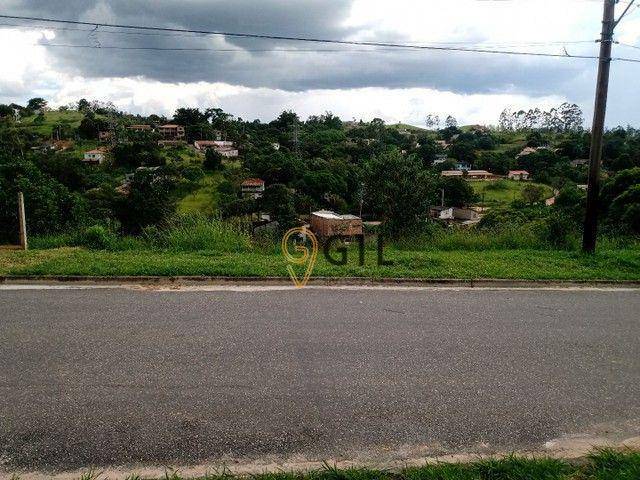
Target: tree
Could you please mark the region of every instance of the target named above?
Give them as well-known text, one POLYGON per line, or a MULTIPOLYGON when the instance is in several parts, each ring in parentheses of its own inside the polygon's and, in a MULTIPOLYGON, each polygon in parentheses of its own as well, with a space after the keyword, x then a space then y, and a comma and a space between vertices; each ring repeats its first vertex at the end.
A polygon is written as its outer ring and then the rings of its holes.
POLYGON ((11 159, 5 162, 0 158, 0 226, 0 243, 17 241, 15 236, 18 230, 17 207, 17 193, 20 191, 24 193, 27 216, 27 227, 30 234, 51 234, 75 228, 82 224, 88 217, 86 203, 79 194, 70 192, 66 187, 40 170, 33 162, 25 160, 15 160, 11 159))
POLYGON ((384 231, 391 236, 396 237, 415 230, 427 214, 428 205, 434 200, 434 179, 423 166, 422 160, 414 155, 403 156, 398 150, 394 149, 373 157, 366 162, 363 169, 364 193, 364 203, 372 212, 382 216, 384 231))
POLYGON ((155 170, 146 169, 136 171, 130 184, 129 194, 118 197, 114 206, 116 214, 121 223, 124 232, 135 234, 140 233, 144 227, 160 223, 168 219, 175 211, 176 203, 172 194, 176 183, 175 178, 167 174, 161 169, 155 170))
POLYGON ((432 165, 439 151, 439 149, 437 145, 433 139, 429 137, 423 137, 419 139, 420 146, 416 149, 416 153, 422 161, 424 166, 427 167, 432 165))
POLYGON ((83 112, 90 110, 90 105, 89 101, 83 98, 78 101, 77 106, 78 111, 83 112))
POLYGON ((476 201, 479 197, 475 193, 470 183, 462 178, 456 177, 440 177, 437 184, 437 191, 439 192, 444 188, 444 200, 446 206, 462 207, 470 204, 476 201))
POLYGON ((457 141, 450 147, 449 151, 451 156, 461 162, 467 163, 471 165, 475 163, 477 157, 475 151, 475 146, 473 142, 462 140, 464 141, 457 141))
POLYGON ((428 114, 425 119, 425 124, 426 128, 430 130, 436 128, 434 129, 438 129, 440 125, 440 118, 438 115, 432 114, 428 114))
POLYGON ((521 194, 524 201, 529 204, 533 204, 537 203, 542 200, 544 194, 544 190, 542 186, 530 184, 528 184, 522 189, 521 194))
POLYGON ((223 158, 221 154, 212 148, 207 148, 205 152, 205 158, 203 164, 203 169, 211 171, 219 171, 222 167, 222 160, 223 158))
POLYGON ((30 99, 27 104, 27 108, 33 111, 39 111, 44 109, 47 105, 47 101, 42 98, 39 97, 35 97, 30 99))
POLYGON ((99 131, 106 130, 108 126, 105 121, 96 117, 94 113, 90 110, 88 110, 85 115, 80 124, 78 128, 78 133, 81 138, 88 139, 97 139, 99 131))
POLYGON ((262 196, 259 201, 259 206, 261 210, 268 213, 271 219, 278 222, 280 231, 285 231, 295 226, 297 222, 293 195, 289 188, 282 184, 272 184, 265 188, 262 196))
POLYGON ((208 119, 207 114, 202 112, 197 108, 178 108, 175 112, 173 120, 177 124, 185 126, 196 125, 203 123, 207 123, 208 119))
POLYGON ((445 126, 449 128, 458 126, 458 123, 454 116, 448 115, 445 121, 445 126))
POLYGON ((150 133, 131 131, 127 133, 127 139, 116 144, 112 149, 112 153, 115 165, 119 167, 132 168, 140 166, 159 166, 164 165, 165 161, 160 152, 155 135, 150 133))

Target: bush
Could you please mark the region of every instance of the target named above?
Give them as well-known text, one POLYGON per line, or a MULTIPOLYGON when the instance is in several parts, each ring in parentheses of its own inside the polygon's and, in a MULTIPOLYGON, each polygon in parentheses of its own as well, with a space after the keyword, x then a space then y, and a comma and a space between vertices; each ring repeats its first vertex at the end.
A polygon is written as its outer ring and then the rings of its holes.
POLYGON ((503 179, 501 179, 491 182, 486 185, 485 190, 492 191, 500 191, 509 190, 510 186, 508 181, 503 179))
POLYGON ((185 215, 173 217, 161 228, 151 227, 144 230, 143 235, 146 241, 152 245, 157 247, 181 252, 190 251, 243 252, 251 249, 251 240, 249 234, 244 231, 241 223, 234 223, 217 219, 210 219, 202 215, 185 215))
POLYGON ((115 248, 118 242, 118 237, 111 231, 100 225, 94 225, 84 230, 77 234, 74 240, 74 245, 81 246, 96 250, 110 250, 115 248))
POLYGON ((180 171, 181 175, 186 179, 192 182, 196 182, 200 180, 204 177, 204 172, 200 166, 194 165, 188 165, 181 168, 180 171))

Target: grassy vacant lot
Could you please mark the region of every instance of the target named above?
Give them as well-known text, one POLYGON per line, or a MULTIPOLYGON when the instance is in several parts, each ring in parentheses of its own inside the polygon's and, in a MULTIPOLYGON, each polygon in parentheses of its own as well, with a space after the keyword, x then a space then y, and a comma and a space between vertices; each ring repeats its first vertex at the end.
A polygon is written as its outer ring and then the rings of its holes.
MULTIPOLYGON (((405 468, 399 471, 377 470, 361 468, 339 469, 327 464, 323 469, 305 472, 287 472, 265 473, 243 477, 225 471, 198 477, 203 480, 236 480, 247 477, 251 480, 637 480, 640 476, 640 453, 629 450, 624 451, 602 450, 592 454, 583 461, 576 462, 547 458, 527 458, 512 456, 501 459, 489 459, 466 463, 437 463, 405 468)), ((98 480, 104 478, 98 470, 90 470, 79 478, 83 480, 98 480)), ((179 480, 186 479, 177 471, 167 470, 162 479, 167 480, 179 480)), ((133 474, 127 477, 132 480, 141 480, 140 476, 133 474)), ((15 475, 16 480, 21 477, 15 475)))
POLYGON ((218 192, 217 187, 224 177, 219 171, 212 173, 207 173, 199 182, 199 188, 187 195, 178 202, 178 213, 201 213, 207 215, 212 215, 216 210, 218 192))
POLYGON ((470 182, 474 190, 480 197, 482 203, 491 206, 506 205, 513 201, 522 199, 521 192, 526 185, 536 185, 544 188, 544 199, 553 196, 553 191, 549 186, 545 185, 528 182, 522 182, 503 179, 495 181, 474 181, 470 182))
MULTIPOLYGON (((394 262, 389 266, 378 266, 375 248, 367 247, 365 266, 358 266, 358 251, 351 246, 346 266, 334 266, 320 253, 312 276, 381 278, 385 277, 474 279, 487 278, 577 280, 640 280, 640 249, 603 250, 593 257, 572 251, 534 250, 529 249, 460 251, 408 250, 391 247, 385 248, 385 259, 394 262)), ((278 248, 244 248, 239 246, 237 251, 218 251, 210 250, 178 251, 171 249, 92 250, 81 247, 64 247, 45 250, 15 251, 0 251, 0 275, 92 275, 107 276, 130 275, 149 275, 172 276, 179 275, 287 277, 286 263, 278 248)), ((334 253, 336 259, 340 254, 334 253)))

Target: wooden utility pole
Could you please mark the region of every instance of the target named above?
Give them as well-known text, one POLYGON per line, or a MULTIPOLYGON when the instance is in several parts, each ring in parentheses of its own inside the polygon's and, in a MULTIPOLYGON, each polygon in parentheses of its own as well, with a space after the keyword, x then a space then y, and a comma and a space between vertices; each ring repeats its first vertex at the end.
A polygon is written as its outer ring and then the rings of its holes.
POLYGON ((588 181, 587 202, 583 234, 583 252, 594 253, 596 247, 599 186, 600 165, 602 154, 602 147, 608 90, 613 33, 616 24, 614 15, 616 0, 604 0, 604 5, 599 62, 594 112, 591 135, 590 160, 588 181))
POLYGON ((26 226, 26 220, 24 202, 24 197, 22 192, 18 192, 18 207, 19 225, 19 229, 20 245, 23 250, 27 250, 28 246, 26 226))

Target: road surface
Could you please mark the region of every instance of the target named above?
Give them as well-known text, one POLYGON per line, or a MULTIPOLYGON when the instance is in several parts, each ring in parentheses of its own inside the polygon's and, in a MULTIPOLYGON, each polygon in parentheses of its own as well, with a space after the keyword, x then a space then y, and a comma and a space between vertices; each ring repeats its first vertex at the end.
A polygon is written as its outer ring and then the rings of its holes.
POLYGON ((602 434, 621 438, 640 435, 640 291, 420 289, 328 289, 224 291, 159 291, 118 288, 84 289, 14 289, 4 286, 0 292, 0 459, 5 468, 68 469, 90 465, 157 464, 194 464, 223 458, 252 459, 268 456, 311 458, 365 458, 368 452, 395 451, 434 453, 539 449, 552 439, 579 434, 602 434))

